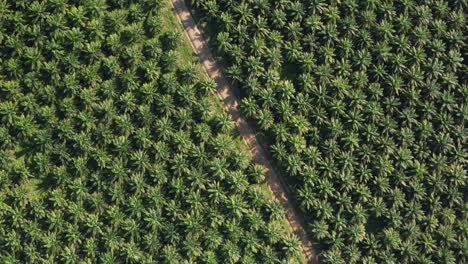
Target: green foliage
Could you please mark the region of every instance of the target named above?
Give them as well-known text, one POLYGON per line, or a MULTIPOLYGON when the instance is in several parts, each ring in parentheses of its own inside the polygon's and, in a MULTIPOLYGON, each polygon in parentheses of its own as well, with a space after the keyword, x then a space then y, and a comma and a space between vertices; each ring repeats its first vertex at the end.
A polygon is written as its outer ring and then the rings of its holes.
POLYGON ((300 249, 296 238, 281 228, 273 240, 268 234, 284 220, 283 211, 262 190, 264 183, 260 169, 241 150, 233 131, 233 124, 212 96, 215 85, 201 77, 195 66, 179 67, 181 33, 175 29, 163 30, 163 17, 169 15, 176 20, 167 2, 150 0, 122 1, 118 0, 50 1, 0 1, 0 129, 0 263, 196 263, 205 261, 209 263, 259 262, 270 257, 274 262, 299 260, 300 249))
POLYGON ((427 1, 347 0, 342 1, 280 0, 237 1, 225 0, 192 0, 192 7, 199 20, 204 23, 212 44, 227 73, 243 94, 241 106, 246 116, 255 120, 269 142, 271 153, 294 191, 310 226, 309 230, 322 249, 322 261, 327 263, 467 263, 466 203, 467 183, 467 83, 468 69, 465 61, 467 49, 466 1, 431 0, 427 1))

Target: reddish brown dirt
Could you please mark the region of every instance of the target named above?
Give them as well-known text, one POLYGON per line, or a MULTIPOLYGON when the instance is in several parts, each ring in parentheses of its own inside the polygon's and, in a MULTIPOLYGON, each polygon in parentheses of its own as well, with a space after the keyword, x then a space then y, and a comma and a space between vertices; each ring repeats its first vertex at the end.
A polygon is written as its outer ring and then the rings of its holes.
POLYGON ((278 173, 274 169, 271 164, 265 151, 259 143, 257 139, 254 127, 247 122, 241 114, 239 106, 240 101, 236 94, 238 94, 234 87, 230 85, 228 81, 223 74, 218 64, 211 53, 207 43, 197 26, 184 0, 171 0, 179 20, 183 26, 185 33, 190 40, 192 46, 199 58, 207 73, 217 84, 217 92, 223 101, 225 110, 230 114, 238 129, 240 134, 248 146, 255 162, 264 166, 267 170, 266 175, 266 179, 275 197, 282 203, 285 208, 288 221, 294 232, 298 236, 301 241, 304 254, 308 263, 318 263, 318 258, 310 240, 307 235, 303 221, 286 194, 286 192, 278 173))

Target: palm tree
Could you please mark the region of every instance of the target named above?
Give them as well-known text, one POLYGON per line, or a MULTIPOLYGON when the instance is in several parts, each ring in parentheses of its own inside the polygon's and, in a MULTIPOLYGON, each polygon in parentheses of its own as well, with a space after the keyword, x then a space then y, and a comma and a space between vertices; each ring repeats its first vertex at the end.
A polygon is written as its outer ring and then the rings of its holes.
POLYGON ((221 20, 222 24, 223 25, 226 32, 230 32, 234 30, 235 28, 236 22, 230 13, 226 12, 221 12, 220 16, 219 14, 219 19, 221 20))
POLYGON ((365 226, 362 224, 354 224, 347 228, 350 236, 353 243, 358 243, 364 240, 366 235, 365 226))
POLYGON ((232 83, 236 85, 236 84, 243 83, 244 81, 244 80, 241 67, 238 65, 234 64, 234 65, 229 66, 226 68, 226 72, 229 78, 231 79, 232 83))
MULTIPOLYGON (((87 29, 89 33, 90 38, 94 40, 102 41, 105 38, 104 31, 105 33, 103 21, 97 18, 91 18, 91 19, 88 24, 87 29)), ((104 1, 101 0, 88 3, 89 4, 93 4, 94 6, 90 8, 90 12, 95 14, 96 15, 101 14, 105 4, 104 1)))
POLYGON ((223 113, 217 116, 216 117, 216 122, 219 129, 220 133, 228 133, 232 130, 234 126, 230 116, 227 113, 223 112, 223 113))
POLYGON ((273 125, 275 120, 271 111, 267 109, 260 109, 257 114, 257 121, 262 130, 268 129, 273 125))
MULTIPOLYGON (((198 213, 203 211, 202 209, 204 208, 205 202, 203 198, 201 197, 200 192, 199 190, 195 190, 197 191, 190 192, 187 197, 187 199, 186 201, 189 206, 190 204, 190 211, 193 212, 198 213)), ((186 228, 191 230, 188 232, 197 232, 197 229, 195 228, 190 228, 188 227, 186 228)), ((200 221, 199 219, 196 221, 200 221)))
POLYGON ((267 264, 271 264, 279 262, 279 259, 276 252, 272 247, 271 245, 268 245, 261 248, 261 262, 267 264))
POLYGON ((78 255, 74 246, 65 246, 65 247, 61 253, 61 259, 64 263, 69 264, 71 264, 78 263, 79 257, 78 259, 78 255))
POLYGON ((82 238, 83 238, 83 234, 79 231, 79 228, 77 224, 70 224, 68 222, 64 228, 65 232, 65 238, 67 239, 68 243, 74 246, 74 245, 81 244, 82 238))
MULTIPOLYGON (((333 263, 342 264, 347 263, 343 257, 342 254, 341 250, 337 248, 324 252, 323 256, 324 257, 320 259, 323 260, 324 263, 333 263)), ((374 263, 372 262, 371 262, 369 263, 374 263)))
POLYGON ((21 247, 21 236, 14 230, 12 230, 6 234, 4 245, 9 249, 7 250, 11 252, 14 254, 19 251, 20 251, 21 247))
POLYGON ((17 104, 11 101, 3 101, 5 102, 0 102, 0 114, 2 123, 9 125, 13 125, 16 121, 17 117, 16 112, 18 111, 18 107, 17 104))
POLYGON ((251 21, 252 23, 253 16, 252 11, 248 4, 247 3, 243 3, 234 7, 233 10, 236 14, 238 18, 239 23, 242 24, 249 24, 251 21))
POLYGON ((160 211, 153 208, 148 208, 150 209, 145 209, 144 212, 145 217, 144 218, 146 228, 147 228, 155 232, 162 226, 162 217, 160 211))
POLYGON ((217 86, 215 82, 213 80, 209 79, 210 80, 202 80, 198 82, 197 83, 197 88, 201 90, 204 95, 205 93, 205 95, 210 93, 215 92, 217 86))
POLYGON ((425 232, 420 234, 419 241, 422 246, 423 250, 426 254, 431 254, 435 252, 437 248, 435 240, 429 232, 425 232))
POLYGON ((141 259, 144 257, 143 253, 138 247, 136 243, 133 240, 128 243, 125 243, 123 249, 126 259, 127 262, 132 263, 140 263, 141 259))
MULTIPOLYGON (((275 136, 276 141, 279 142, 286 142, 290 135, 287 127, 286 124, 282 123, 277 123, 279 124, 274 124, 272 130, 275 136)), ((280 143, 279 143, 271 147, 275 149, 277 158, 280 159, 285 157, 286 156, 283 149, 284 149, 284 145, 280 143)))
POLYGON ((22 115, 16 117, 16 129, 18 130, 20 137, 28 138, 28 137, 32 136, 35 131, 36 131, 37 127, 32 116, 31 115, 27 115, 21 114, 22 115))
POLYGON ((156 100, 156 102, 158 111, 166 116, 168 116, 174 113, 175 111, 175 106, 173 100, 173 99, 170 95, 166 94, 165 94, 156 100))
POLYGON ((86 241, 84 247, 84 251, 88 257, 94 259, 97 257, 98 249, 98 244, 95 238, 93 237, 86 239, 86 241))
POLYGON ((282 10, 278 9, 274 8, 276 9, 273 9, 273 13, 271 16, 271 20, 272 18, 273 25, 277 25, 278 28, 281 28, 286 25, 287 17, 286 13, 282 10))
POLYGON ((85 210, 83 207, 83 203, 81 202, 70 202, 67 208, 67 212, 69 216, 68 219, 68 221, 73 223, 75 224, 82 219, 84 214, 85 214, 85 210))
POLYGON ((29 260, 31 263, 36 262, 41 260, 41 258, 40 254, 37 249, 37 245, 30 243, 32 244, 26 244, 24 247, 24 254, 28 262, 29 260))
POLYGON ((228 196, 225 202, 226 202, 226 206, 229 210, 231 214, 236 218, 234 219, 240 219, 246 212, 247 203, 238 195, 233 195, 229 197, 228 196))
POLYGON ((287 31, 287 37, 288 35, 289 39, 296 40, 301 39, 299 38, 303 36, 302 30, 303 30, 300 23, 292 21, 285 26, 285 28, 287 31))
POLYGON ((211 127, 204 123, 199 123, 201 124, 196 124, 194 130, 195 135, 199 138, 199 140, 206 143, 211 136, 211 127))
POLYGON ((134 130, 135 129, 134 125, 131 120, 131 118, 129 115, 125 114, 121 115, 116 116, 115 121, 115 123, 117 127, 119 132, 126 136, 130 135, 134 130))
POLYGON ((312 223, 310 227, 313 234, 316 239, 321 240, 328 237, 330 235, 329 231, 329 227, 327 223, 323 220, 319 220, 321 221, 316 221, 312 223))
MULTIPOLYGON (((67 200, 65 195, 63 189, 58 188, 51 191, 49 195, 49 199, 54 207, 57 208, 62 208, 66 206, 67 206, 67 200)), ((57 167, 60 168, 66 168, 64 167, 57 167)))
POLYGON ((298 189, 298 197, 300 197, 301 204, 300 205, 303 211, 309 211, 311 210, 316 206, 317 202, 317 198, 315 197, 313 192, 310 187, 306 185, 305 187, 298 189))
POLYGON ((349 261, 352 263, 358 263, 362 256, 362 249, 359 248, 354 244, 350 245, 348 245, 348 246, 344 248, 345 252, 345 254, 349 257, 349 261))
MULTIPOLYGON (((145 252, 150 254, 149 258, 150 257, 153 255, 156 255, 159 251, 161 247, 161 242, 158 234, 155 229, 154 232, 150 232, 144 235, 143 239, 144 241, 144 246, 145 252)), ((148 259, 149 263, 150 263, 154 262, 150 259, 148 259)))
POLYGON ((123 239, 120 235, 120 232, 116 232, 120 226, 121 225, 116 225, 118 226, 108 226, 104 229, 107 229, 102 233, 103 235, 103 240, 105 244, 106 248, 109 248, 111 253, 114 253, 123 243, 123 239))
POLYGON ((250 56, 246 59, 245 64, 246 70, 249 72, 250 76, 254 76, 256 77, 261 76, 264 72, 264 66, 262 61, 259 57, 251 56, 250 56))
POLYGON ((239 247, 234 243, 230 241, 227 243, 223 244, 222 249, 223 254, 225 258, 228 263, 237 263, 240 261, 241 257, 241 255, 239 247))
POLYGON ((187 164, 187 160, 183 154, 181 153, 177 153, 172 159, 172 164, 171 168, 176 176, 180 176, 185 175, 189 173, 189 165, 187 164))
POLYGON ((121 71, 120 65, 117 57, 110 55, 112 56, 105 57, 101 59, 102 63, 102 68, 103 72, 106 77, 112 77, 120 73, 121 71))
MULTIPOLYGON (((196 165, 201 166, 207 165, 209 161, 209 157, 205 149, 205 146, 202 142, 202 144, 193 146, 191 152, 191 158, 193 158, 196 165)), ((198 174, 198 170, 195 170, 195 173, 192 169, 192 171, 194 175, 198 174)))
POLYGON ((406 70, 406 74, 409 78, 409 80, 408 85, 418 87, 421 85, 424 79, 424 75, 422 71, 419 66, 420 65, 415 65, 406 70))
POLYGON ((215 252, 210 250, 210 251, 205 251, 201 257, 202 262, 203 260, 203 263, 211 264, 215 264, 220 262, 219 261, 215 252))
POLYGON ((92 234, 93 237, 97 236, 96 235, 101 233, 101 230, 100 226, 101 224, 99 220, 99 215, 97 214, 87 214, 84 220, 88 229, 88 233, 92 234))
POLYGON ((205 235, 204 246, 208 249, 215 249, 219 247, 223 242, 223 239, 220 233, 215 229, 210 229, 206 231, 205 235))
POLYGON ((137 150, 131 153, 131 159, 133 163, 133 164, 139 171, 144 172, 148 169, 150 165, 148 156, 147 155, 145 151, 141 150, 137 150))
POLYGON ((80 178, 78 178, 73 181, 72 181, 68 187, 72 192, 77 201, 82 201, 85 199, 89 192, 85 182, 80 178))
MULTIPOLYGON (((150 133, 147 131, 147 127, 148 127, 154 122, 155 118, 149 105, 152 104, 152 103, 154 99, 150 98, 154 95, 149 94, 145 94, 145 98, 146 100, 144 105, 142 105, 138 106, 138 113, 139 119, 142 125, 142 126, 146 127, 140 132, 144 132, 145 137, 150 139, 151 136, 146 134, 150 133)), ((145 141, 140 143, 144 145, 148 147, 146 140, 143 140, 145 141)))
POLYGON ((293 176, 298 174, 302 169, 303 165, 304 165, 303 162, 298 155, 293 154, 293 155, 288 156, 287 159, 286 170, 293 175, 293 176))
MULTIPOLYGON (((10 135, 8 129, 5 127, 1 127, 0 130, 0 145, 3 149, 7 149, 12 146, 12 139, 13 139, 10 135)), ((42 166, 38 164, 44 164, 39 161, 40 162, 36 162, 38 167, 40 167, 42 166)), ((1 161, 3 159, 3 155, 2 157, 1 161)))
POLYGON ((134 93, 128 92, 124 93, 119 97, 119 103, 124 111, 125 114, 130 113, 128 114, 132 114, 137 108, 137 103, 135 102, 136 100, 133 94, 134 93))
POLYGON ((392 228, 387 228, 383 230, 384 236, 383 240, 384 244, 384 246, 388 249, 398 248, 400 245, 402 241, 401 240, 400 235, 397 230, 395 230, 392 228))
MULTIPOLYGON (((41 242, 41 240, 43 236, 43 231, 38 223, 34 220, 24 220, 22 224, 28 228, 25 228, 25 235, 24 237, 28 239, 28 242, 30 242, 35 245, 37 243, 41 242)), ((17 225, 14 227, 17 228, 17 225)))
POLYGON ((168 161, 171 154, 171 151, 168 145, 163 142, 159 141, 155 143, 154 144, 154 148, 156 156, 155 155, 156 160, 163 161, 168 161))
POLYGON ((248 178, 255 183, 260 183, 265 180, 265 175, 266 171, 264 167, 258 164, 254 163, 250 165, 248 169, 248 178))
POLYGON ((253 29, 254 43, 256 37, 263 38, 267 36, 269 32, 268 21, 265 17, 261 16, 257 16, 252 19, 251 25, 253 29))
MULTIPOLYGON (((301 153, 306 149, 307 145, 306 139, 302 136, 297 134, 293 134, 290 139, 290 143, 292 151, 293 151, 296 153, 301 153)), ((300 162, 301 164, 303 163, 301 162, 300 162)), ((299 170, 298 171, 299 173, 299 170)))
MULTIPOLYGON (((11 58, 6 61, 4 68, 6 72, 8 77, 17 79, 18 77, 23 75, 23 71, 21 67, 20 68, 20 63, 18 60, 14 58, 11 58)), ((7 82, 4 84, 6 88, 8 83, 9 82, 7 82)))
POLYGON ((100 255, 99 260, 103 263, 108 264, 112 264, 116 262, 117 260, 112 251, 107 251, 100 255))
POLYGON ((283 247, 282 247, 285 252, 287 257, 291 259, 292 258, 299 256, 299 255, 301 252, 301 243, 299 239, 294 235, 291 233, 290 233, 285 237, 284 238, 284 243, 283 247))
POLYGON ((384 215, 387 215, 388 211, 388 210, 385 203, 382 198, 383 197, 374 197, 371 202, 371 210, 375 216, 380 217, 384 215))
POLYGON ((200 242, 196 240, 196 238, 189 236, 188 236, 186 240, 183 243, 183 248, 186 253, 187 257, 190 259, 196 259, 202 255, 202 249, 200 246, 200 242))
POLYGON ((172 264, 175 263, 179 263, 180 256, 177 250, 174 245, 168 244, 162 248, 162 254, 161 256, 164 262, 172 264))
POLYGON ((26 59, 26 63, 30 68, 32 70, 38 70, 42 68, 42 61, 44 61, 44 59, 40 51, 37 47, 28 47, 25 49, 25 53, 24 55, 26 59))
MULTIPOLYGON (((187 109, 179 109, 175 114, 175 118, 178 124, 180 129, 189 129, 195 123, 193 119, 192 114, 191 112, 186 110, 187 109)), ((187 100, 187 102, 183 103, 186 105, 190 105, 187 100)), ((192 102, 196 100, 195 99, 191 99, 192 102)))
POLYGON ((125 230, 125 235, 131 239, 132 240, 139 239, 140 237, 140 228, 138 223, 132 218, 127 218, 129 219, 124 219, 122 225, 123 230, 125 230))
POLYGON ((283 218, 284 218, 284 209, 283 205, 278 201, 276 200, 274 201, 273 201, 268 204, 267 205, 267 210, 269 213, 269 215, 270 219, 275 220, 279 220, 283 218))
POLYGON ((130 143, 127 137, 123 136, 118 136, 120 137, 115 137, 112 141, 113 146, 114 144, 115 152, 120 155, 128 153, 130 150, 130 143))
POLYGON ((405 260, 406 261, 411 262, 415 261, 419 254, 418 255, 418 250, 416 247, 415 242, 414 242, 410 240, 406 240, 401 243, 401 249, 403 257, 405 260))
MULTIPOLYGON (((186 191, 182 178, 173 178, 170 183, 171 191, 176 197, 180 197, 183 196, 184 192, 186 191)), ((178 212, 177 204, 173 203, 170 203, 172 209, 170 210, 175 214, 177 210, 178 212)))
POLYGON ((147 189, 146 194, 148 205, 149 205, 155 208, 161 208, 162 205, 164 201, 164 197, 162 193, 161 192, 160 186, 152 186, 148 188, 147 189))
POLYGON ((210 144, 216 152, 223 156, 225 156, 229 153, 233 152, 235 145, 231 137, 231 136, 224 134, 219 134, 211 140, 210 144))
POLYGON ((300 58, 301 58, 303 54, 302 47, 298 40, 294 40, 292 41, 288 41, 285 43, 286 57, 287 61, 294 63, 295 62, 300 58))
POLYGON ((233 165, 235 164, 234 168, 239 170, 243 171, 247 169, 251 163, 251 161, 248 156, 241 152, 237 151, 233 151, 229 158, 231 158, 229 160, 233 165))
POLYGON ((227 53, 232 47, 231 42, 232 42, 232 38, 230 36, 228 32, 220 32, 217 36, 216 40, 217 40, 217 51, 223 54, 227 53))
MULTIPOLYGON (((15 228, 17 228, 24 225, 26 221, 26 220, 21 211, 24 210, 24 204, 23 206, 19 205, 15 205, 11 211, 10 209, 11 219, 11 225, 15 228)), ((23 199, 22 197, 22 201, 26 199, 26 192, 23 199)))
POLYGON ((250 118, 255 116, 258 111, 258 106, 255 100, 251 97, 246 97, 248 98, 243 99, 241 105, 242 112, 245 113, 246 116, 250 118))
MULTIPOLYGON (((212 102, 207 98, 209 97, 205 97, 201 99, 195 101, 194 109, 192 111, 194 119, 200 118, 202 121, 206 121, 210 120, 213 116, 213 106, 212 102)), ((196 124, 199 125, 203 125, 199 122, 201 124, 196 124)))
POLYGON ((228 175, 227 180, 228 184, 230 184, 230 187, 234 192, 239 193, 244 193, 248 187, 249 186, 249 182, 247 181, 247 177, 243 172, 239 171, 235 171, 228 175))
POLYGON ((167 140, 172 134, 173 133, 172 124, 171 120, 166 116, 156 120, 155 123, 155 127, 157 134, 158 138, 162 139, 163 140, 167 140))
POLYGON ((47 232, 43 237, 43 246, 46 250, 47 254, 52 257, 53 256, 55 256, 60 250, 61 245, 61 241, 57 238, 57 234, 54 232, 47 232))
POLYGON ((208 196, 210 199, 214 204, 218 204, 224 201, 226 198, 225 192, 218 181, 214 181, 213 183, 209 183, 208 186, 207 193, 208 191, 208 196))

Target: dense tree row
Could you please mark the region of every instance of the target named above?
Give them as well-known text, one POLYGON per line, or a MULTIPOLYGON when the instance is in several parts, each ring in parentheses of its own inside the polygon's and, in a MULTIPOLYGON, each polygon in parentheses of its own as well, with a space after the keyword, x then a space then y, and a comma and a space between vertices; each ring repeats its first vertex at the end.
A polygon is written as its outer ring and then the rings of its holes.
POLYGON ((262 167, 253 164, 247 155, 239 151, 231 120, 217 105, 211 94, 215 84, 198 77, 194 66, 179 67, 177 45, 180 34, 176 32, 162 32, 162 7, 169 3, 155 0, 89 0, 85 1, 59 0, 37 1, 0 1, 0 263, 260 263, 297 262, 301 253, 299 240, 285 230, 283 207, 277 202, 271 201, 265 190, 262 167))
POLYGON ((206 29, 211 38, 213 47, 233 82, 239 86, 244 97, 241 106, 245 114, 254 119, 268 138, 271 153, 292 187, 309 224, 309 231, 322 248, 321 259, 327 263, 466 263, 468 254, 467 185, 468 149, 466 124, 468 117, 468 69, 464 57, 467 53, 467 2, 439 0, 342 0, 191 0, 192 6, 201 22, 207 22, 206 29))

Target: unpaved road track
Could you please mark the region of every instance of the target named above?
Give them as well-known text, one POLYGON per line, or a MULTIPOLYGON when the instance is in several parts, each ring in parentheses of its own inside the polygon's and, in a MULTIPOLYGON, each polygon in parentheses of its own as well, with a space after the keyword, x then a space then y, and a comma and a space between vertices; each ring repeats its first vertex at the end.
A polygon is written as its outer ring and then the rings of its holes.
POLYGON ((288 198, 284 187, 277 172, 273 168, 265 151, 256 139, 254 127, 246 121, 241 114, 239 104, 238 92, 232 87, 224 76, 219 65, 214 58, 209 49, 208 44, 197 27, 195 22, 184 0, 171 0, 175 11, 184 29, 185 33, 190 40, 192 46, 199 58, 207 73, 217 84, 217 92, 223 101, 225 110, 230 114, 238 129, 240 134, 248 146, 255 162, 262 165, 267 169, 266 176, 267 182, 276 198, 282 203, 286 210, 286 216, 294 232, 301 241, 304 254, 308 263, 318 263, 318 258, 310 240, 304 228, 305 226, 301 218, 288 198))

